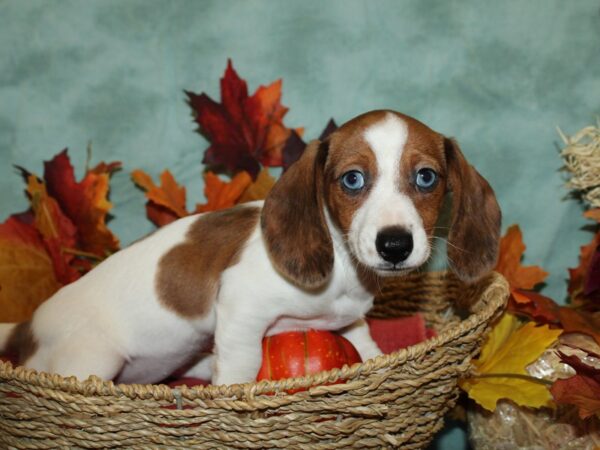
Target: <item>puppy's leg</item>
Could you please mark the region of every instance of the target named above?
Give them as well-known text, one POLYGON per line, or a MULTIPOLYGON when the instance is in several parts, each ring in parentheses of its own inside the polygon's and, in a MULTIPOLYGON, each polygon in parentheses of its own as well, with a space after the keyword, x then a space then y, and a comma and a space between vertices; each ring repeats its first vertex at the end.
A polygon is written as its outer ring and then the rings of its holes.
POLYGON ((365 319, 360 319, 349 326, 341 330, 340 331, 341 335, 348 339, 355 347, 359 353, 363 361, 381 355, 381 351, 373 340, 370 334, 368 325, 365 319))
MULTIPOLYGON (((46 361, 44 370, 52 373, 56 373, 66 376, 74 376, 81 380, 85 380, 91 375, 97 376, 104 380, 111 380, 115 378, 124 366, 125 359, 116 349, 105 342, 96 338, 89 336, 80 336, 72 338, 68 343, 63 341, 61 345, 54 346, 46 361)), ((36 369, 36 363, 34 355, 28 365, 36 369)))
POLYGON ((240 310, 233 311, 220 305, 217 309, 217 326, 215 332, 215 361, 212 381, 214 385, 241 383, 254 381, 259 371, 262 359, 262 339, 267 329, 271 319, 266 311, 259 311, 265 315, 261 318, 256 311, 252 312, 240 310))

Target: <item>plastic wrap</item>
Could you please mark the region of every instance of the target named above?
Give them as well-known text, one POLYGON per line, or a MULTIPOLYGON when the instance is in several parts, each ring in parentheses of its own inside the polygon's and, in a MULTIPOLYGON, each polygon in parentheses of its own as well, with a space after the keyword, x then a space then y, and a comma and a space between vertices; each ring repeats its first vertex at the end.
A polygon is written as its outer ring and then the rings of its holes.
MULTIPOLYGON (((596 416, 583 420, 579 418, 576 407, 560 406, 556 409, 543 408, 538 410, 519 406, 508 400, 498 401, 496 409, 493 414, 474 404, 468 412, 469 438, 474 450, 565 450, 569 449, 594 450, 600 448, 600 421, 596 416)), ((560 361, 557 349, 552 349, 547 351, 534 363, 527 367, 529 374, 535 377, 553 381, 560 378, 566 378, 576 374, 573 369, 560 361)), ((589 365, 600 367, 600 359, 578 348, 574 348, 567 345, 560 345, 559 350, 566 354, 576 354, 589 365)))

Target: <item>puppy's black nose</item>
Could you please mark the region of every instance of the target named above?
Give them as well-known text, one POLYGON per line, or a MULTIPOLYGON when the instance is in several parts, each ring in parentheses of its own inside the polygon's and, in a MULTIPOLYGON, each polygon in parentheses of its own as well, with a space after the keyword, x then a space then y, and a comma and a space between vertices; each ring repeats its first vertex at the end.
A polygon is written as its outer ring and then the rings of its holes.
POLYGON ((399 227, 390 227, 384 229, 378 233, 376 240, 376 248, 381 257, 386 261, 390 262, 394 265, 407 259, 411 253, 413 248, 413 241, 412 234, 404 229, 399 227))

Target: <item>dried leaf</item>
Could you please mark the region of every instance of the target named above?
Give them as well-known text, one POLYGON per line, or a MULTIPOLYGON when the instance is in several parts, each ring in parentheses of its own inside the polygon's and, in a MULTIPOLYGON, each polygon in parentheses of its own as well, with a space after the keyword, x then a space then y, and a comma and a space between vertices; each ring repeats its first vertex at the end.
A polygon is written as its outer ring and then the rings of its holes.
POLYGON ((593 283, 598 281, 594 278, 588 277, 588 273, 592 272, 595 273, 598 269, 598 253, 600 245, 600 232, 595 234, 590 243, 584 246, 580 247, 580 255, 579 259, 580 263, 578 267, 569 269, 569 280, 568 291, 572 304, 579 305, 585 304, 588 300, 588 295, 595 292, 597 288, 593 283))
POLYGON ((594 338, 586 334, 582 333, 571 332, 569 333, 564 333, 560 336, 559 340, 562 345, 576 349, 582 350, 584 352, 597 358, 600 358, 600 344, 597 343, 594 338))
POLYGON ((56 278, 51 258, 47 252, 41 237, 33 225, 22 222, 13 216, 0 225, 0 322, 21 322, 29 319, 36 307, 59 289, 61 285, 56 278))
POLYGON ((269 171, 265 167, 259 174, 256 181, 252 182, 244 192, 238 201, 239 203, 243 203, 258 200, 264 200, 276 182, 275 178, 270 175, 269 171))
MULTIPOLYGON (((199 131, 211 143, 205 153, 203 162, 212 170, 224 169, 231 174, 246 170, 254 179, 259 174, 261 162, 264 166, 281 166, 283 162, 282 151, 292 131, 283 124, 283 119, 288 110, 281 105, 281 79, 268 86, 260 86, 253 95, 249 97, 246 81, 240 78, 229 59, 227 68, 221 81, 221 103, 216 102, 203 93, 199 95, 191 92, 186 92, 193 115, 199 126, 199 131)), ((299 128, 296 133, 302 133, 299 128)))
POLYGON ((204 177, 205 185, 204 192, 207 200, 207 204, 197 205, 196 212, 203 212, 214 211, 231 207, 237 203, 246 189, 251 185, 252 179, 247 172, 238 172, 229 183, 222 180, 215 174, 211 172, 207 172, 204 177))
POLYGON ((548 273, 536 266, 521 266, 521 259, 526 248, 523 242, 521 230, 518 225, 512 225, 507 231, 500 241, 499 259, 495 270, 502 274, 507 279, 512 289, 532 289, 546 278, 548 273))
POLYGON ((148 200, 146 205, 147 215, 154 224, 160 227, 163 226, 189 214, 186 209, 186 189, 178 184, 172 174, 167 170, 163 171, 160 177, 160 186, 156 185, 150 176, 141 170, 137 169, 132 172, 131 177, 135 184, 145 191, 145 195, 148 200))
MULTIPOLYGON (((282 164, 285 171, 292 164, 299 159, 307 145, 298 134, 293 129, 282 151, 282 164)), ((319 137, 320 142, 324 140, 334 131, 338 128, 338 127, 334 120, 330 119, 319 137)))
POLYGON ((520 405, 533 407, 552 406, 551 397, 547 388, 543 382, 532 377, 526 372, 526 366, 534 361, 549 347, 556 341, 562 330, 552 330, 546 326, 537 327, 531 322, 520 325, 516 317, 510 314, 504 314, 490 334, 486 343, 483 347, 478 359, 472 360, 477 374, 461 381, 461 387, 468 392, 469 396, 486 409, 493 411, 498 400, 507 398, 520 405))
POLYGON ((531 291, 522 291, 517 289, 512 291, 512 295, 508 304, 507 310, 513 313, 523 315, 535 321, 539 324, 557 324, 560 322, 558 314, 559 309, 559 305, 551 299, 538 293, 531 291), (523 297, 526 301, 522 301, 523 297))
POLYGON ((586 334, 592 337, 600 344, 600 313, 583 313, 573 308, 567 307, 560 307, 558 314, 562 326, 565 332, 582 333, 586 334))
POLYGON ((78 279, 81 275, 79 271, 72 266, 75 256, 73 252, 77 244, 77 229, 70 220, 64 214, 55 199, 49 196, 44 183, 31 174, 28 181, 27 192, 29 196, 34 217, 35 227, 41 235, 46 248, 51 258, 57 280, 63 284, 67 284, 78 279))
POLYGON ((596 414, 600 414, 600 370, 594 368, 586 364, 578 357, 574 355, 570 356, 560 353, 561 360, 573 368, 578 374, 569 378, 555 381, 550 390, 556 402, 562 404, 568 404, 577 405, 580 418, 585 419, 596 414))
POLYGON ((112 206, 108 199, 110 175, 119 167, 121 163, 101 164, 94 169, 87 172, 80 182, 75 181, 74 170, 65 149, 51 160, 44 163, 45 168, 44 177, 48 194, 56 200, 64 213, 71 221, 77 229, 79 249, 88 252, 103 258, 119 249, 119 242, 117 238, 106 226, 107 215, 112 206))

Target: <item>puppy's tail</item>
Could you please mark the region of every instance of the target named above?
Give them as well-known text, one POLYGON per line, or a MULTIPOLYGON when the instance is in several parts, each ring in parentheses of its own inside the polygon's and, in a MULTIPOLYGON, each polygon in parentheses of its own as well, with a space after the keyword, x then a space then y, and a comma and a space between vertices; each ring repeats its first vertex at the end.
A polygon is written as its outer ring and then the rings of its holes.
POLYGON ((17 332, 19 328, 19 324, 15 323, 0 323, 0 354, 11 353, 16 351, 16 347, 18 339, 17 332))

